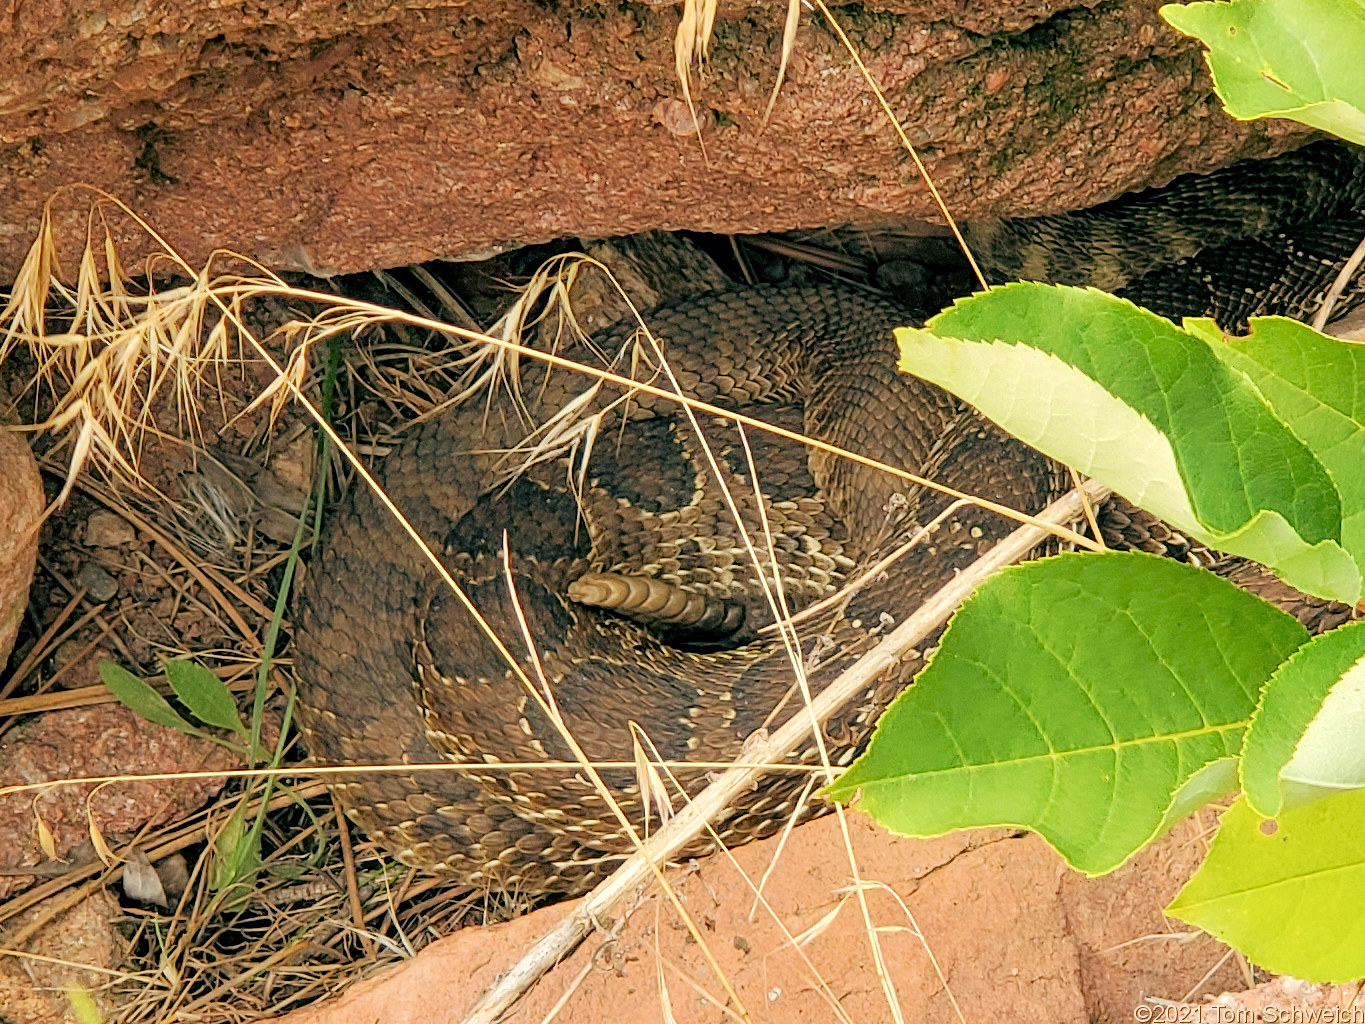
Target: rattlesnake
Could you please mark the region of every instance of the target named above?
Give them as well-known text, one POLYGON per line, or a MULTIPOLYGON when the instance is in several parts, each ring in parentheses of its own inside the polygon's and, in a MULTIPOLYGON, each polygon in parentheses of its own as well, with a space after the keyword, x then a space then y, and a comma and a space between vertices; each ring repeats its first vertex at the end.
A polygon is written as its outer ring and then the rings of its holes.
MULTIPOLYGON (((629 766, 641 752, 673 762, 726 762, 741 756, 746 736, 802 710, 788 651, 768 626, 774 617, 758 570, 775 552, 788 612, 797 612, 838 590, 948 507, 948 497, 844 459, 705 414, 698 418, 714 462, 674 403, 608 385, 584 401, 582 377, 526 360, 516 388, 495 389, 420 426, 382 464, 381 483, 490 623, 536 691, 549 691, 583 753, 591 760, 629 766), (579 447, 524 466, 508 457, 566 407, 596 432, 578 433, 579 447), (503 559, 504 530, 512 568, 510 586, 503 559), (760 511, 750 466, 764 494, 760 511)), ((372 494, 362 487, 335 518, 307 581, 297 640, 301 725, 312 757, 341 763, 468 763, 465 771, 365 773, 336 784, 351 818, 408 863, 452 873, 472 884, 533 895, 581 892, 633 849, 619 822, 578 767, 535 767, 574 755, 527 687, 372 494)), ((683 392, 1031 513, 1058 491, 1056 468, 939 389, 897 372, 890 331, 914 316, 895 302, 830 283, 800 287, 765 286, 700 295, 644 313, 683 392)), ((1283 162, 1177 182, 1165 200, 1132 199, 1140 223, 1165 201, 1184 227, 1155 229, 1175 272, 1127 244, 1120 204, 1090 216, 978 226, 973 239, 998 273, 1128 286, 1143 298, 1171 272, 1189 287, 1160 291, 1159 312, 1217 314, 1232 324, 1257 311, 1300 311, 1331 275, 1299 242, 1273 240, 1293 222, 1334 206, 1360 210, 1365 167, 1353 151, 1314 147, 1283 162), (1262 250, 1284 252, 1289 269, 1249 296, 1215 280, 1196 260, 1228 261, 1236 232, 1219 220, 1210 231, 1220 247, 1198 256, 1191 211, 1229 185, 1241 190, 1230 219, 1262 232, 1262 250), (1266 191, 1257 172, 1300 182, 1288 204, 1266 191), (1048 249, 1080 259, 1047 264, 1048 249), (1299 272, 1315 271, 1307 294, 1299 272)), ((817 692, 902 616, 1015 524, 967 504, 954 510, 912 557, 899 560, 843 602, 814 614, 799 627, 809 686, 817 692)), ((716 824, 721 840, 733 842, 778 829, 803 799, 806 774, 775 773, 716 824)), ((828 756, 845 765, 865 741, 875 717, 919 667, 914 658, 891 670, 824 727, 828 756)), ((588 362, 617 352, 639 378, 666 382, 627 324, 563 355, 588 362)), ((636 769, 618 765, 600 773, 634 826, 644 830, 648 808, 636 769)), ((677 782, 691 793, 706 783, 706 767, 677 771, 677 782)), ((814 743, 796 759, 814 760, 814 743)))

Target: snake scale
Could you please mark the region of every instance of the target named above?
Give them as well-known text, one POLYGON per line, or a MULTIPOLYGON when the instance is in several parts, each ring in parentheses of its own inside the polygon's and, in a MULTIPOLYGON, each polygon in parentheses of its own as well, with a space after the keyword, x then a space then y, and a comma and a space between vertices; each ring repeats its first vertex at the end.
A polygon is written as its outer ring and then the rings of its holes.
MULTIPOLYGON (((740 758, 746 737, 803 709, 786 647, 771 629, 770 580, 777 575, 790 613, 823 602, 946 508, 949 498, 863 466, 714 416, 699 416, 698 433, 672 402, 606 385, 586 398, 584 378, 523 360, 517 388, 498 388, 420 425, 381 464, 379 480, 507 646, 500 653, 367 488, 358 488, 334 519, 305 586, 296 641, 301 727, 312 758, 335 763, 471 764, 465 771, 397 771, 345 777, 334 788, 352 820, 410 865, 451 873, 472 885, 528 897, 583 892, 634 849, 616 817, 577 767, 537 767, 536 762, 573 762, 573 752, 506 657, 540 690, 547 689, 587 758, 615 764, 600 775, 637 829, 650 813, 632 763, 641 749, 656 759, 705 763, 676 773, 690 794, 705 786, 708 766, 740 758), (567 408, 582 425, 578 446, 526 464, 505 455, 556 426, 567 408)), ((1032 513, 1058 489, 1057 469, 938 388, 897 372, 890 331, 914 317, 896 302, 833 284, 714 291, 644 313, 683 392, 1032 513)), ((1365 229, 1365 166, 1355 151, 1319 144, 1271 163, 1245 164, 1073 216, 978 225, 972 239, 995 274, 1120 287, 1167 315, 1212 313, 1231 326, 1253 313, 1307 311, 1365 229), (1228 266, 1250 275, 1250 287, 1219 276, 1228 266)), ((818 605, 799 627, 811 690, 817 692, 943 582, 1011 529, 1011 521, 968 504, 953 510, 915 554, 897 561, 842 601, 818 605)), ((715 825, 730 844, 776 831, 804 798, 805 773, 775 772, 715 825)), ((919 668, 918 656, 887 673, 823 727, 830 759, 845 765, 857 754, 878 714, 919 668)), ((598 353, 619 354, 638 379, 661 381, 659 363, 626 324, 565 355, 591 363, 598 353)), ((813 743, 795 759, 814 760, 813 743)))

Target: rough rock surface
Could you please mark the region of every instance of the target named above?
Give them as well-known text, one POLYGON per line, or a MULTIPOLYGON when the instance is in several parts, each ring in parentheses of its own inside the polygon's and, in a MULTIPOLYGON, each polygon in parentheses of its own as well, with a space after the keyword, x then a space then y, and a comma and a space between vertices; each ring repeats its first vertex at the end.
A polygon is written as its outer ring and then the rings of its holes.
MULTIPOLYGON (((1109 877, 1086 879, 1069 871, 1039 837, 994 828, 923 840, 894 837, 856 813, 848 822, 872 921, 879 929, 886 972, 906 1019, 923 1024, 959 1024, 960 1020, 1048 1024, 1132 1021, 1146 996, 1178 1000, 1186 995, 1246 987, 1218 941, 1163 917, 1161 910, 1199 863, 1198 820, 1188 820, 1109 877)), ((794 830, 779 854, 779 837, 750 844, 735 851, 734 862, 715 856, 669 878, 753 1021, 892 1020, 874 964, 837 820, 827 817, 794 830), (735 867, 757 881, 777 861, 764 883, 764 898, 788 930, 784 936, 735 867)), ((651 890, 612 939, 595 936, 543 978, 508 1019, 575 1024, 612 1020, 701 1024, 736 1019, 706 959, 666 900, 651 890)), ((353 986, 341 996, 287 1015, 281 1024, 382 1020, 389 1024, 427 1024, 461 1018, 484 988, 505 971, 570 908, 560 904, 497 926, 470 927, 430 945, 411 961, 353 986)))
MULTIPOLYGON (((147 721, 125 707, 107 704, 57 711, 30 720, 9 731, 0 747, 0 787, 119 774, 151 774, 184 771, 213 771, 240 767, 239 762, 222 747, 147 721)), ((29 885, 34 879, 17 872, 31 866, 38 875, 53 866, 41 847, 35 822, 40 819, 48 829, 58 859, 85 859, 92 822, 113 848, 143 827, 177 820, 200 806, 223 787, 221 777, 174 781, 150 781, 55 787, 40 792, 22 791, 0 797, 0 899, 29 885)))
MULTIPOLYGON (((50 194, 78 182, 93 183, 127 201, 192 262, 223 245, 286 269, 326 273, 477 254, 566 234, 597 237, 658 227, 740 232, 936 216, 930 199, 860 75, 821 16, 805 13, 786 81, 766 129, 762 117, 776 75, 783 5, 731 5, 721 12, 707 69, 695 86, 702 140, 693 133, 672 64, 679 8, 667 3, 551 4, 522 0, 267 0, 239 5, 207 0, 102 0, 94 5, 34 0, 11 10, 0 44, 0 278, 12 279, 50 194)), ((1299 130, 1282 123, 1241 125, 1224 116, 1212 98, 1197 46, 1163 26, 1153 0, 882 0, 835 10, 953 208, 962 217, 1050 212, 1092 204, 1125 190, 1287 147, 1299 130)), ((84 238, 90 193, 65 189, 56 203, 67 262, 84 238)))
POLYGON ((26 930, 31 923, 41 917, 50 918, 24 945, 23 952, 0 958, 0 1018, 11 1024, 76 1024, 78 1019, 72 1011, 66 989, 77 986, 86 990, 106 1019, 113 1019, 117 1001, 109 993, 109 980, 122 964, 126 943, 116 924, 124 912, 108 892, 96 891, 70 909, 52 917, 48 904, 40 904, 10 923, 13 930, 26 930))
POLYGON ((24 436, 0 426, 0 667, 4 666, 11 650, 26 606, 38 549, 38 528, 45 506, 41 476, 24 436))

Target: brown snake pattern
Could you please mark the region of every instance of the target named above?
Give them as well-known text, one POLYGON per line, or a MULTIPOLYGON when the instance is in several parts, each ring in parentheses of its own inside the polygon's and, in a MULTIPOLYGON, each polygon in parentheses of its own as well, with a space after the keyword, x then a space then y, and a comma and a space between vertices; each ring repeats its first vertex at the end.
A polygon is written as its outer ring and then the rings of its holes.
MULTIPOLYGON (((763 581, 777 575, 792 613, 834 592, 946 508, 948 498, 864 467, 710 416, 699 422, 714 462, 674 403, 606 386, 575 411, 578 423, 595 416, 595 442, 585 468, 573 451, 544 459, 513 475, 507 452, 525 444, 585 390, 583 378, 527 362, 517 390, 464 404, 413 430, 380 469, 381 483, 475 603, 537 691, 547 686, 567 727, 592 761, 630 763, 638 746, 667 761, 715 763, 739 759, 746 737, 801 710, 788 651, 765 627, 773 620, 763 581)), ((582 892, 633 849, 616 818, 580 770, 534 763, 572 761, 571 750, 528 688, 372 495, 362 488, 339 514, 310 570, 296 636, 302 731, 312 757, 333 763, 471 764, 465 771, 388 772, 353 776, 336 785, 341 801, 357 824, 409 864, 450 872, 474 885, 534 895, 582 892)), ((911 317, 889 301, 831 284, 797 288, 763 287, 703 295, 645 314, 683 391, 1030 513, 1056 493, 1056 469, 944 392, 897 372, 890 331, 911 317)), ((799 630, 811 688, 816 692, 878 639, 879 634, 1014 525, 1001 516, 967 505, 954 511, 921 547, 843 602, 804 621, 799 630)), ((802 795, 806 774, 775 773, 716 825, 730 843, 779 829, 802 795)), ((834 762, 851 761, 882 707, 912 678, 919 661, 910 659, 849 705, 823 729, 834 762)), ((601 772, 637 829, 647 813, 633 767, 601 772)), ((632 361, 631 330, 618 327, 595 341, 598 352, 620 353, 639 379, 655 379, 650 352, 632 361)), ((705 786, 705 767, 676 772, 689 793, 705 786)), ((988 251, 1001 235, 994 227, 979 236, 988 251)), ((592 351, 565 354, 592 363, 592 351)))

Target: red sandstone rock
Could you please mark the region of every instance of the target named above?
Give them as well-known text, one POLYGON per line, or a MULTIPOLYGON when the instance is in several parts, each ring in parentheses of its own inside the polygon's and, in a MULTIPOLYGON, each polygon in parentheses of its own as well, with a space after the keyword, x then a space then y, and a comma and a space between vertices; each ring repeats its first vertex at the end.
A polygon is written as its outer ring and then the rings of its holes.
POLYGON ((4 664, 11 650, 26 606, 38 549, 38 529, 45 505, 42 484, 36 463, 23 436, 0 426, 0 668, 4 664))
MULTIPOLYGON (((1111 876, 1088 880, 1068 870, 1037 836, 1017 836, 998 828, 926 840, 897 838, 855 813, 848 821, 872 920, 878 928, 887 975, 906 1020, 927 1024, 1006 1020, 1015 1024, 1086 1024, 1088 1020, 1127 1021, 1148 994, 1177 1000, 1204 981, 1199 993, 1244 987, 1232 962, 1219 966, 1225 947, 1162 916, 1161 909, 1198 864, 1197 820, 1188 821, 1111 876)), ((710 857, 692 870, 670 873, 670 880, 751 1019, 761 1022, 834 1021, 831 999, 854 1021, 893 1020, 874 964, 838 821, 830 816, 794 829, 779 857, 777 837, 735 850, 735 862, 756 882, 778 858, 763 894, 788 932, 783 934, 734 866, 724 857, 710 857)), ((654 891, 643 899, 613 941, 595 935, 516 1005, 507 1020, 537 1022, 554 1013, 556 1024, 593 1024, 609 1020, 698 1024, 734 1019, 723 988, 673 908, 654 891)), ((283 1017, 280 1024, 316 1024, 376 1020, 397 1024, 461 1020, 477 996, 570 908, 561 904, 491 928, 469 927, 424 949, 414 960, 352 986, 344 995, 283 1017)))
MULTIPOLYGON (((12 729, 0 744, 0 787, 80 778, 187 771, 213 771, 240 767, 240 763, 222 747, 147 721, 125 707, 105 704, 52 712, 32 719, 12 729)), ((175 821, 196 809, 223 787, 221 777, 188 780, 120 782, 95 787, 91 784, 16 792, 0 797, 0 868, 6 869, 6 877, 0 877, 0 898, 31 884, 33 878, 14 874, 14 869, 32 867, 40 869, 51 864, 38 842, 37 818, 47 826, 58 858, 68 859, 89 843, 91 822, 113 847, 145 826, 175 821)))
MULTIPOLYGON (((539 4, 524 0, 408 4, 387 0, 298 0, 242 5, 205 0, 104 0, 93 5, 37 0, 14 9, 0 44, 0 277, 11 279, 54 190, 67 263, 84 241, 89 193, 66 188, 83 181, 110 191, 149 219, 192 264, 227 246, 277 267, 327 273, 479 254, 562 235, 605 236, 658 227, 743 232, 939 216, 865 83, 821 16, 805 12, 787 78, 766 128, 761 118, 777 71, 782 11, 769 5, 734 5, 721 12, 707 68, 693 83, 703 138, 681 131, 672 45, 679 12, 673 5, 539 4)), ((879 5, 834 8, 958 216, 1052 212, 1091 204, 1126 190, 1283 148, 1301 131, 1282 123, 1238 124, 1225 117, 1212 97, 1197 45, 1164 27, 1151 0, 999 0, 885 0, 879 5)), ((140 236, 117 217, 116 231, 125 241, 140 236)))

